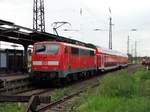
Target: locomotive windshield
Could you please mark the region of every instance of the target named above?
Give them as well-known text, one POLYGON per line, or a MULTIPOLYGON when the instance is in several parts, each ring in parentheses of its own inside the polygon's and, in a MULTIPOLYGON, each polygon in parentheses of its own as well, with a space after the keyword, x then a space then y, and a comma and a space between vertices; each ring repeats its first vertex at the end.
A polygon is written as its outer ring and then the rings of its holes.
POLYGON ((35 53, 38 54, 43 54, 46 50, 46 46, 44 45, 36 45, 35 48, 35 53))
POLYGON ((35 45, 35 53, 38 54, 57 54, 59 50, 59 46, 60 45, 56 44, 52 43, 54 44, 41 44, 35 45))

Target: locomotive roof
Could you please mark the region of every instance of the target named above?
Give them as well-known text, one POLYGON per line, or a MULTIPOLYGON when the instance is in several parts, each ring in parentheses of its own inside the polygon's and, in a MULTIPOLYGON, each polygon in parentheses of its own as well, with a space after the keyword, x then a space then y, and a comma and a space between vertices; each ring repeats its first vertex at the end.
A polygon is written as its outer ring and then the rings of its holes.
POLYGON ((34 44, 43 43, 64 43, 62 44, 67 45, 73 47, 81 48, 90 50, 94 50, 94 48, 89 47, 76 44, 73 44, 64 42, 52 41, 45 41, 41 42, 38 42, 34 44))
POLYGON ((90 50, 94 50, 95 49, 84 46, 77 45, 68 43, 64 43, 64 45, 68 45, 68 46, 81 48, 90 50))

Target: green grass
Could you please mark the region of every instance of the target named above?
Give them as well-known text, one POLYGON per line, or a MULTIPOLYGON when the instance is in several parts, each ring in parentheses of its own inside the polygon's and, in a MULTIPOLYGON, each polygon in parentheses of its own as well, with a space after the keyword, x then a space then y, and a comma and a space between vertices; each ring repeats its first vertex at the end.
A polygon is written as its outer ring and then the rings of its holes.
POLYGON ((16 103, 0 103, 0 112, 25 112, 26 106, 26 104, 16 103))
POLYGON ((149 99, 143 98, 134 98, 130 99, 124 98, 112 97, 110 98, 106 97, 90 96, 89 98, 88 96, 88 100, 87 98, 84 103, 78 108, 78 111, 83 112, 149 112, 150 108, 150 103, 149 99))
POLYGON ((53 95, 51 95, 52 100, 51 98, 52 101, 57 101, 64 97, 65 96, 67 96, 70 92, 70 88, 65 88, 63 89, 57 89, 55 90, 53 95))
MULTIPOLYGON (((142 68, 131 74, 129 74, 126 70, 122 70, 114 74, 111 73, 103 78, 100 82, 100 86, 95 90, 94 91, 89 89, 80 99, 79 101, 75 102, 75 104, 74 111, 81 112, 149 112, 150 110, 150 71, 147 71, 142 68)), ((16 103, 0 103, 0 112, 24 112, 26 108, 26 104, 16 103)), ((60 99, 66 95, 71 92, 70 88, 66 89, 59 89, 55 91, 53 96, 51 100, 56 101, 60 99)))
POLYGON ((52 101, 56 101, 62 99, 60 98, 64 97, 65 93, 64 95, 64 90, 56 89, 58 90, 56 90, 54 95, 52 95, 52 101))
POLYGON ((133 86, 134 80, 131 75, 125 75, 128 73, 125 71, 123 72, 119 72, 118 74, 114 75, 109 75, 105 77, 100 81, 101 85, 101 87, 100 85, 97 92, 98 96, 99 94, 103 96, 113 96, 128 97, 132 97, 132 96, 134 92, 134 84, 133 86))
MULTIPOLYGON (((83 112, 149 112, 150 110, 150 71, 146 71, 142 68, 140 69, 139 69, 135 72, 131 74, 129 74, 126 70, 122 70, 113 75, 114 74, 112 74, 105 76, 104 77, 101 81, 100 79, 100 85, 96 90, 96 92, 88 92, 81 97, 80 101, 77 102, 79 103, 75 105, 74 111, 83 112)), ((92 91, 94 90, 90 90, 88 91, 92 91)))

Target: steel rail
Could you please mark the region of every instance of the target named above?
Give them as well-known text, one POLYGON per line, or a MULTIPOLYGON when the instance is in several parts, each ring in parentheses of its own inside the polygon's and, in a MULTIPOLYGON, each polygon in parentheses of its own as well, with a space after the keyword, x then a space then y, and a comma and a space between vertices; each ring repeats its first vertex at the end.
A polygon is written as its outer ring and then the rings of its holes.
MULTIPOLYGON (((71 94, 71 95, 66 96, 57 101, 51 102, 51 103, 46 105, 46 106, 39 108, 36 110, 34 111, 39 112, 43 112, 48 109, 53 107, 54 106, 62 103, 68 100, 73 98, 73 97, 77 96, 86 91, 90 88, 88 86, 86 89, 82 90, 76 92, 71 94)), ((97 83, 95 84, 90 87, 91 88, 97 87, 97 86, 101 83, 97 83)))

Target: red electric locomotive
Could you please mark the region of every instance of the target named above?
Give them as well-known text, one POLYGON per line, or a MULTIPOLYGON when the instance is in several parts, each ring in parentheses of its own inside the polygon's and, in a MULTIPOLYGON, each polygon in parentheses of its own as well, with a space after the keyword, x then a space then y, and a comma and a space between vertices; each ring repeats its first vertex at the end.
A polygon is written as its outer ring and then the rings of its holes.
POLYGON ((47 41, 43 42, 39 42, 34 44, 33 52, 32 57, 32 71, 30 76, 33 78, 40 79, 62 79, 70 77, 68 78, 79 77, 83 77, 88 74, 92 73, 96 71, 104 71, 112 69, 119 68, 127 66, 128 62, 128 56, 119 52, 106 49, 99 47, 91 48, 79 45, 66 43, 64 42, 58 42, 47 41))
POLYGON ((39 42, 34 44, 33 52, 32 57, 32 71, 30 76, 33 78, 35 77, 38 78, 52 79, 56 78, 65 78, 72 75, 69 74, 75 74, 94 71, 96 70, 96 65, 97 67, 96 60, 96 51, 95 49, 82 46, 78 45, 70 44, 62 42, 56 42, 46 41, 44 42, 39 42))

